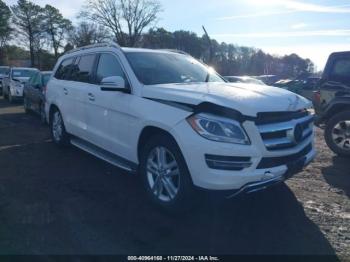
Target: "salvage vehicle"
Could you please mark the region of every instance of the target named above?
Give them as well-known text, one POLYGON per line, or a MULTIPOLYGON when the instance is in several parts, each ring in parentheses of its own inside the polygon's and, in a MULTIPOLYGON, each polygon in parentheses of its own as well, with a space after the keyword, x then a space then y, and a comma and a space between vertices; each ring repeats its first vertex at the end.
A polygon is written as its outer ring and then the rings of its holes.
POLYGON ((4 77, 8 76, 10 69, 10 67, 6 66, 0 66, 0 95, 3 95, 3 92, 2 81, 4 77))
POLYGON ((350 157, 350 51, 346 52, 339 52, 331 54, 326 65, 322 78, 319 83, 318 88, 319 90, 315 94, 314 102, 316 111, 318 115, 317 124, 325 127, 325 140, 332 151, 341 156, 350 157))
POLYGON ((144 186, 148 195, 157 205, 170 210, 180 210, 191 203, 199 188, 224 193, 228 197, 255 192, 284 181, 300 171, 315 158, 313 124, 314 116, 310 113, 311 103, 307 100, 290 92, 275 87, 236 83, 228 83, 211 68, 203 64, 184 52, 130 48, 122 48, 113 43, 89 46, 71 51, 59 58, 47 87, 46 100, 46 112, 54 143, 60 146, 71 144, 129 172, 141 175, 144 186))
POLYGON ((32 111, 39 114, 41 119, 42 123, 46 123, 45 104, 46 98, 45 100, 46 87, 49 80, 51 76, 52 72, 48 71, 42 71, 44 72, 37 71, 29 80, 24 86, 23 95, 23 105, 26 113, 32 111))
POLYGON ((38 71, 37 69, 33 68, 12 67, 10 70, 9 75, 4 77, 3 80, 3 94, 5 98, 7 98, 10 103, 14 102, 15 100, 20 99, 23 97, 23 91, 24 85, 30 78, 30 77, 38 71))

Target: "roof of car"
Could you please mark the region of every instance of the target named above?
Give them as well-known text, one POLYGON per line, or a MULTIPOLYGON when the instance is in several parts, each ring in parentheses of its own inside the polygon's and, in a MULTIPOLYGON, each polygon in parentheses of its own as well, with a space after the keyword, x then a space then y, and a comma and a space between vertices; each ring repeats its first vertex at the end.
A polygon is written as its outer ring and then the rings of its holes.
POLYGON ((42 74, 52 74, 52 71, 41 71, 42 74))

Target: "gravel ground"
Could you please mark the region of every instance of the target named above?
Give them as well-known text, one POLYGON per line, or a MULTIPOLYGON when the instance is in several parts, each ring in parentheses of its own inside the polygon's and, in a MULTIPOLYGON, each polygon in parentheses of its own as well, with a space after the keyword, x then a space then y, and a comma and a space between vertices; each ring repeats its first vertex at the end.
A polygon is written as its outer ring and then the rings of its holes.
POLYGON ((332 255, 329 259, 337 257, 342 260, 350 260, 350 168, 349 160, 336 157, 325 145, 321 130, 317 130, 317 147, 319 154, 315 162, 303 172, 297 175, 286 183, 265 191, 231 200, 225 200, 206 196, 198 207, 189 213, 176 216, 171 216, 158 211, 147 201, 137 176, 129 175, 75 148, 59 149, 51 143, 47 127, 41 125, 39 119, 33 115, 26 115, 20 105, 10 105, 0 98, 0 254, 170 254, 267 254, 332 255))

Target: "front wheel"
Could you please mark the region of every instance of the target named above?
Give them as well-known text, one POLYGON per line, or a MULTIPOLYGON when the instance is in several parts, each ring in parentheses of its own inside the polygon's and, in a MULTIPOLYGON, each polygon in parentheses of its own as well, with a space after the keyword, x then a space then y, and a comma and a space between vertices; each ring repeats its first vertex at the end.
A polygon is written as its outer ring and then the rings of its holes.
POLYGON ((339 113, 334 116, 328 121, 325 132, 325 139, 328 145, 333 152, 341 156, 350 157, 350 111, 345 111, 340 113, 339 113))
POLYGON ((140 169, 144 185, 148 194, 154 203, 159 206, 170 211, 175 211, 175 212, 186 209, 192 205, 195 197, 194 189, 186 163, 178 146, 172 138, 165 135, 156 135, 147 141, 141 153, 140 165, 140 169))
POLYGON ((23 104, 25 113, 29 113, 30 109, 29 101, 28 100, 26 96, 24 96, 23 100, 23 104))
POLYGON ((13 103, 14 101, 13 97, 11 93, 10 88, 8 91, 8 99, 9 103, 13 103))
POLYGON ((52 113, 50 124, 51 134, 53 140, 56 145, 60 146, 64 146, 68 145, 69 141, 69 135, 66 131, 63 120, 62 116, 59 110, 55 109, 54 109, 52 113))

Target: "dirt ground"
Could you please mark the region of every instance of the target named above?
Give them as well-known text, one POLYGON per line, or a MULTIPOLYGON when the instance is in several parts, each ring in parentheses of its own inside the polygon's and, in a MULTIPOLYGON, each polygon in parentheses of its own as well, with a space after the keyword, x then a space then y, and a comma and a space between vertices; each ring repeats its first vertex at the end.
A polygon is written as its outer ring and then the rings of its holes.
POLYGON ((59 149, 51 143, 48 128, 42 125, 36 116, 24 114, 22 107, 18 104, 12 106, 0 98, 0 254, 126 254, 130 255, 161 254, 268 254, 331 255, 328 259, 350 260, 350 160, 336 157, 325 145, 321 130, 317 129, 317 148, 319 153, 315 162, 286 183, 265 191, 231 200, 218 199, 208 196, 191 213, 174 216, 160 212, 147 201, 137 176, 128 174, 75 148, 59 149))

